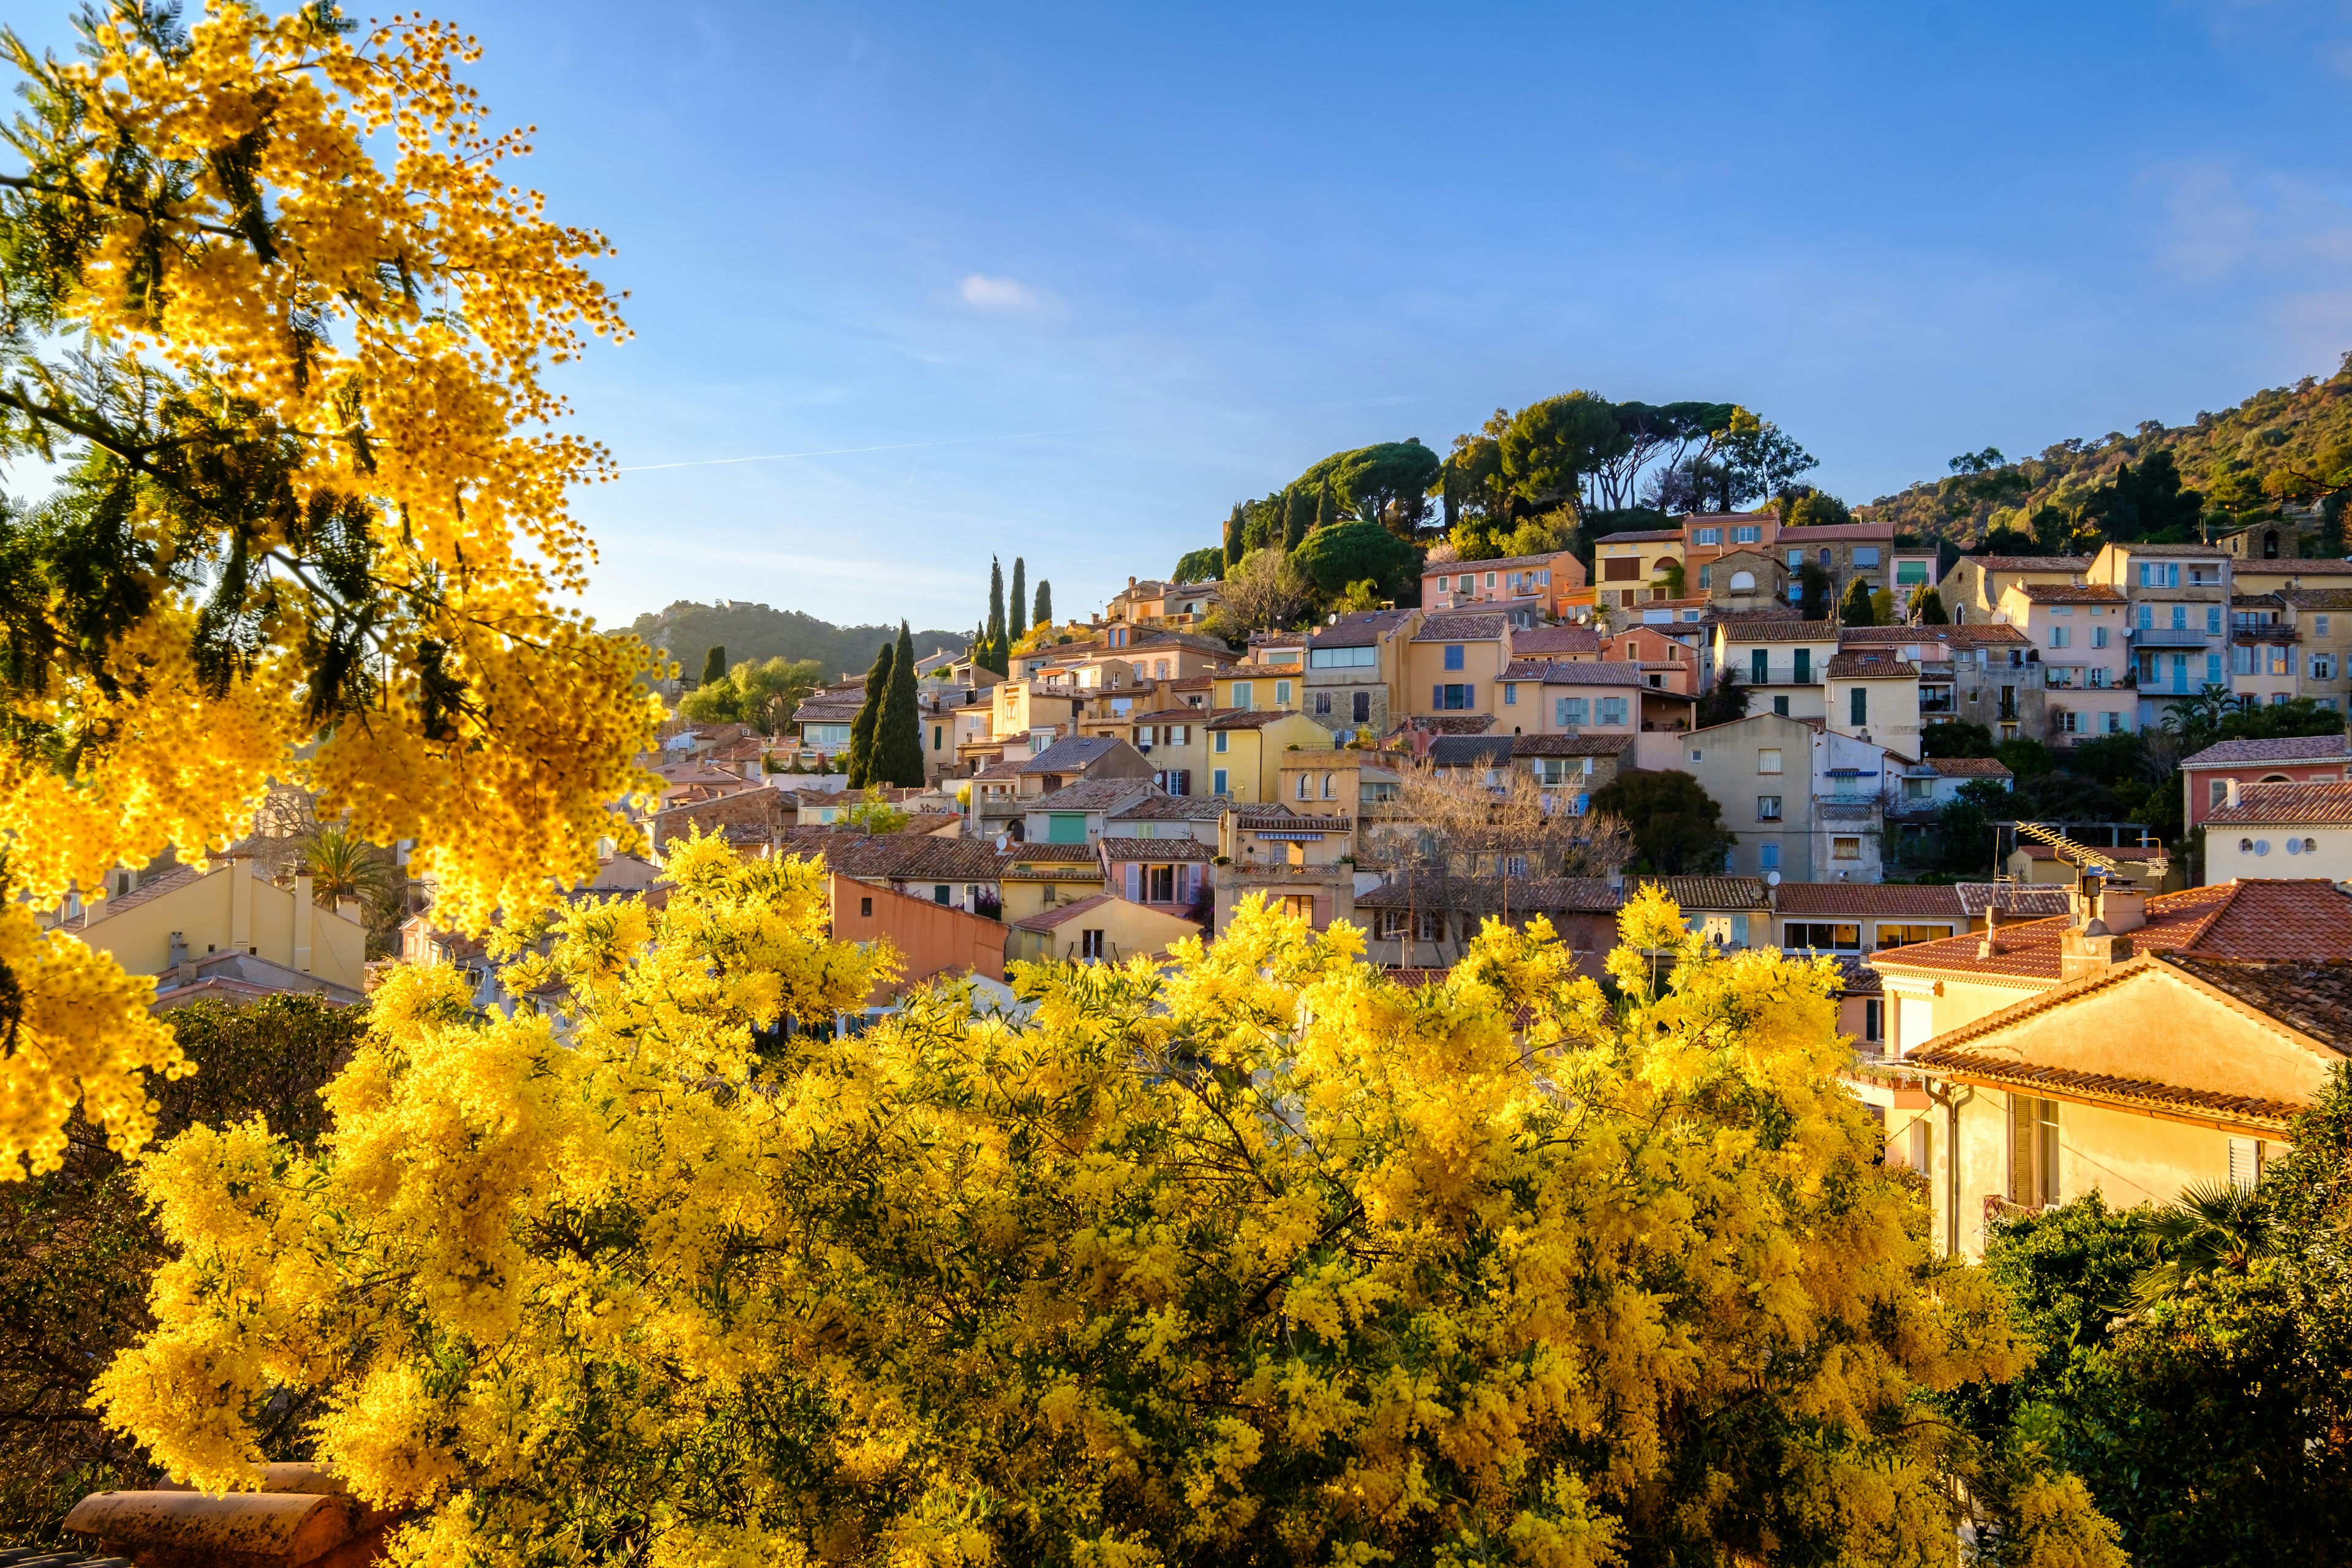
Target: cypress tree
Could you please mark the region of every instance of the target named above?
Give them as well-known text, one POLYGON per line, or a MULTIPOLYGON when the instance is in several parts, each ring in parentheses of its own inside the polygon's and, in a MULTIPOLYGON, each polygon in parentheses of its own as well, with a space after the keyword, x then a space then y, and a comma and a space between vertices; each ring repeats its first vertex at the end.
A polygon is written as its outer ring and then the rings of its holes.
POLYGON ((1335 503, 1330 481, 1327 477, 1319 487, 1316 517, 1314 527, 1318 530, 1328 527, 1335 521, 1335 503))
POLYGON ((863 788, 872 775, 877 731, 882 699, 889 684, 895 658, 894 644, 885 641, 866 676, 861 705, 853 723, 848 755, 848 774, 851 787, 863 788))
POLYGON ((724 645, 713 647, 707 651, 699 683, 703 687, 712 686, 726 677, 728 668, 724 645))
POLYGON ((921 745, 921 724, 911 634, 903 620, 886 691, 878 710, 868 782, 905 788, 919 787, 923 782, 924 770, 921 745))
POLYGON ((1049 626, 1053 624, 1053 618, 1049 582, 1041 578, 1036 587, 1034 616, 1032 625, 1049 626))
POLYGON ((1245 521, 1244 503, 1236 501, 1226 522, 1223 539, 1223 574, 1230 576, 1245 552, 1244 535, 1245 521))
POLYGON ((1006 646, 1006 628, 1003 578, 998 560, 992 556, 991 576, 987 636, 992 647, 997 650, 1000 664, 1003 656, 1001 650, 1006 646))
POLYGON ((1008 612, 1008 636, 1011 641, 1018 641, 1029 627, 1024 615, 1028 607, 1024 560, 1017 556, 1013 569, 1008 612))
POLYGON ((1296 550, 1307 532, 1310 521, 1310 501, 1295 488, 1285 494, 1281 545, 1286 552, 1296 550))

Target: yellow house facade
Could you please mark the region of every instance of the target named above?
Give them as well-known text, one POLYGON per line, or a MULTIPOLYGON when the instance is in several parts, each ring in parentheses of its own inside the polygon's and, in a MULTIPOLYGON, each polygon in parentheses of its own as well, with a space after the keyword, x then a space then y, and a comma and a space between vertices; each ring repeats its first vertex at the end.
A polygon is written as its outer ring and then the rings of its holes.
POLYGON ((2246 881, 2152 897, 2118 886, 2090 900, 2076 893, 2067 916, 2012 923, 1873 954, 1886 1005, 1885 1054, 1861 1058, 1856 1091, 1884 1117, 1889 1157, 1927 1177, 1938 1240, 1950 1251, 1980 1256, 1990 1220, 2008 1211, 2070 1202, 2095 1189, 2114 1207, 2175 1201, 2186 1186, 2226 1181, 2249 1185, 2281 1146, 2289 1122, 2352 1044, 2326 1021, 2343 1015, 2309 999, 2352 994, 2343 970, 2352 956, 2352 901, 2327 881, 2246 881))
POLYGON ((284 988, 302 988, 296 977, 309 976, 357 995, 364 994, 366 931, 355 900, 323 909, 315 904, 310 878, 299 875, 286 887, 270 880, 263 860, 234 851, 203 874, 185 865, 167 870, 121 897, 85 900, 81 913, 63 922, 66 929, 96 949, 110 953, 129 973, 160 976, 184 969, 191 979, 211 961, 241 955, 288 973, 284 988))
POLYGON ((1277 796, 1283 767, 1292 752, 1328 752, 1336 749, 1330 731, 1297 711, 1234 711, 1212 719, 1203 728, 1207 744, 1205 793, 1240 802, 1270 803, 1277 796))

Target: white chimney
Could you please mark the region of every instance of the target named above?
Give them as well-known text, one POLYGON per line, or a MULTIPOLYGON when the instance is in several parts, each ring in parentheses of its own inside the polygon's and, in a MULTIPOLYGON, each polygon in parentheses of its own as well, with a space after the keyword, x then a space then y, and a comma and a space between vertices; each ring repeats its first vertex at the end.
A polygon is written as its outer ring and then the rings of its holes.
POLYGON ((2235 807, 2241 805, 2241 781, 2234 777, 2225 780, 2225 794, 2224 805, 2231 807, 2235 807))

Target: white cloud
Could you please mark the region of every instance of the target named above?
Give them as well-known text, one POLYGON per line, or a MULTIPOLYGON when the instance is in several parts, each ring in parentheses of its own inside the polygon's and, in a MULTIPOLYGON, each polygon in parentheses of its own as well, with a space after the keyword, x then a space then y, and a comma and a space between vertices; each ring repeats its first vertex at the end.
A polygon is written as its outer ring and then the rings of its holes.
POLYGON ((964 278, 959 290, 964 301, 974 308, 988 310, 1024 310, 1034 309, 1041 303, 1039 296, 1015 279, 974 274, 964 278))
POLYGON ((2158 167, 2147 175, 2167 207, 2167 231, 2158 256, 2168 269, 2189 282, 2217 282, 2250 268, 2291 272, 2318 267, 2333 273, 2352 258, 2352 210, 2339 192, 2307 178, 2277 171, 2245 172, 2222 162, 2205 160, 2158 167))

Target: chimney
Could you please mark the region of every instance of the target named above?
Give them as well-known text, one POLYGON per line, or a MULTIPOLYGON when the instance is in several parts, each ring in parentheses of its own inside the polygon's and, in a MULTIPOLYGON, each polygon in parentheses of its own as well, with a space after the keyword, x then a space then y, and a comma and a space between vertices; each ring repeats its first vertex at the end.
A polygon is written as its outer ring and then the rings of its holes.
POLYGON ((1990 959, 1999 952, 1998 938, 2002 920, 2002 910, 1997 901, 1988 905, 1986 912, 1987 924, 1976 955, 1980 959, 1990 959))
POLYGON ((2100 921, 2112 935, 2122 936, 2145 925, 2146 893, 2141 889, 2118 884, 2105 886, 2098 898, 2098 914, 2100 921))
POLYGON ((2235 807, 2241 805, 2241 781, 2234 777, 2225 780, 2225 789, 2224 805, 2229 807, 2235 807))
POLYGON ((2112 931, 2103 916, 2110 909, 2135 926, 2144 923, 2144 911, 2137 895, 2113 902, 2115 890, 2104 888, 2096 893, 2074 892, 2070 900, 2075 921, 2062 934, 2061 983, 2087 978, 2132 961, 2135 947, 2129 936, 2112 931))

